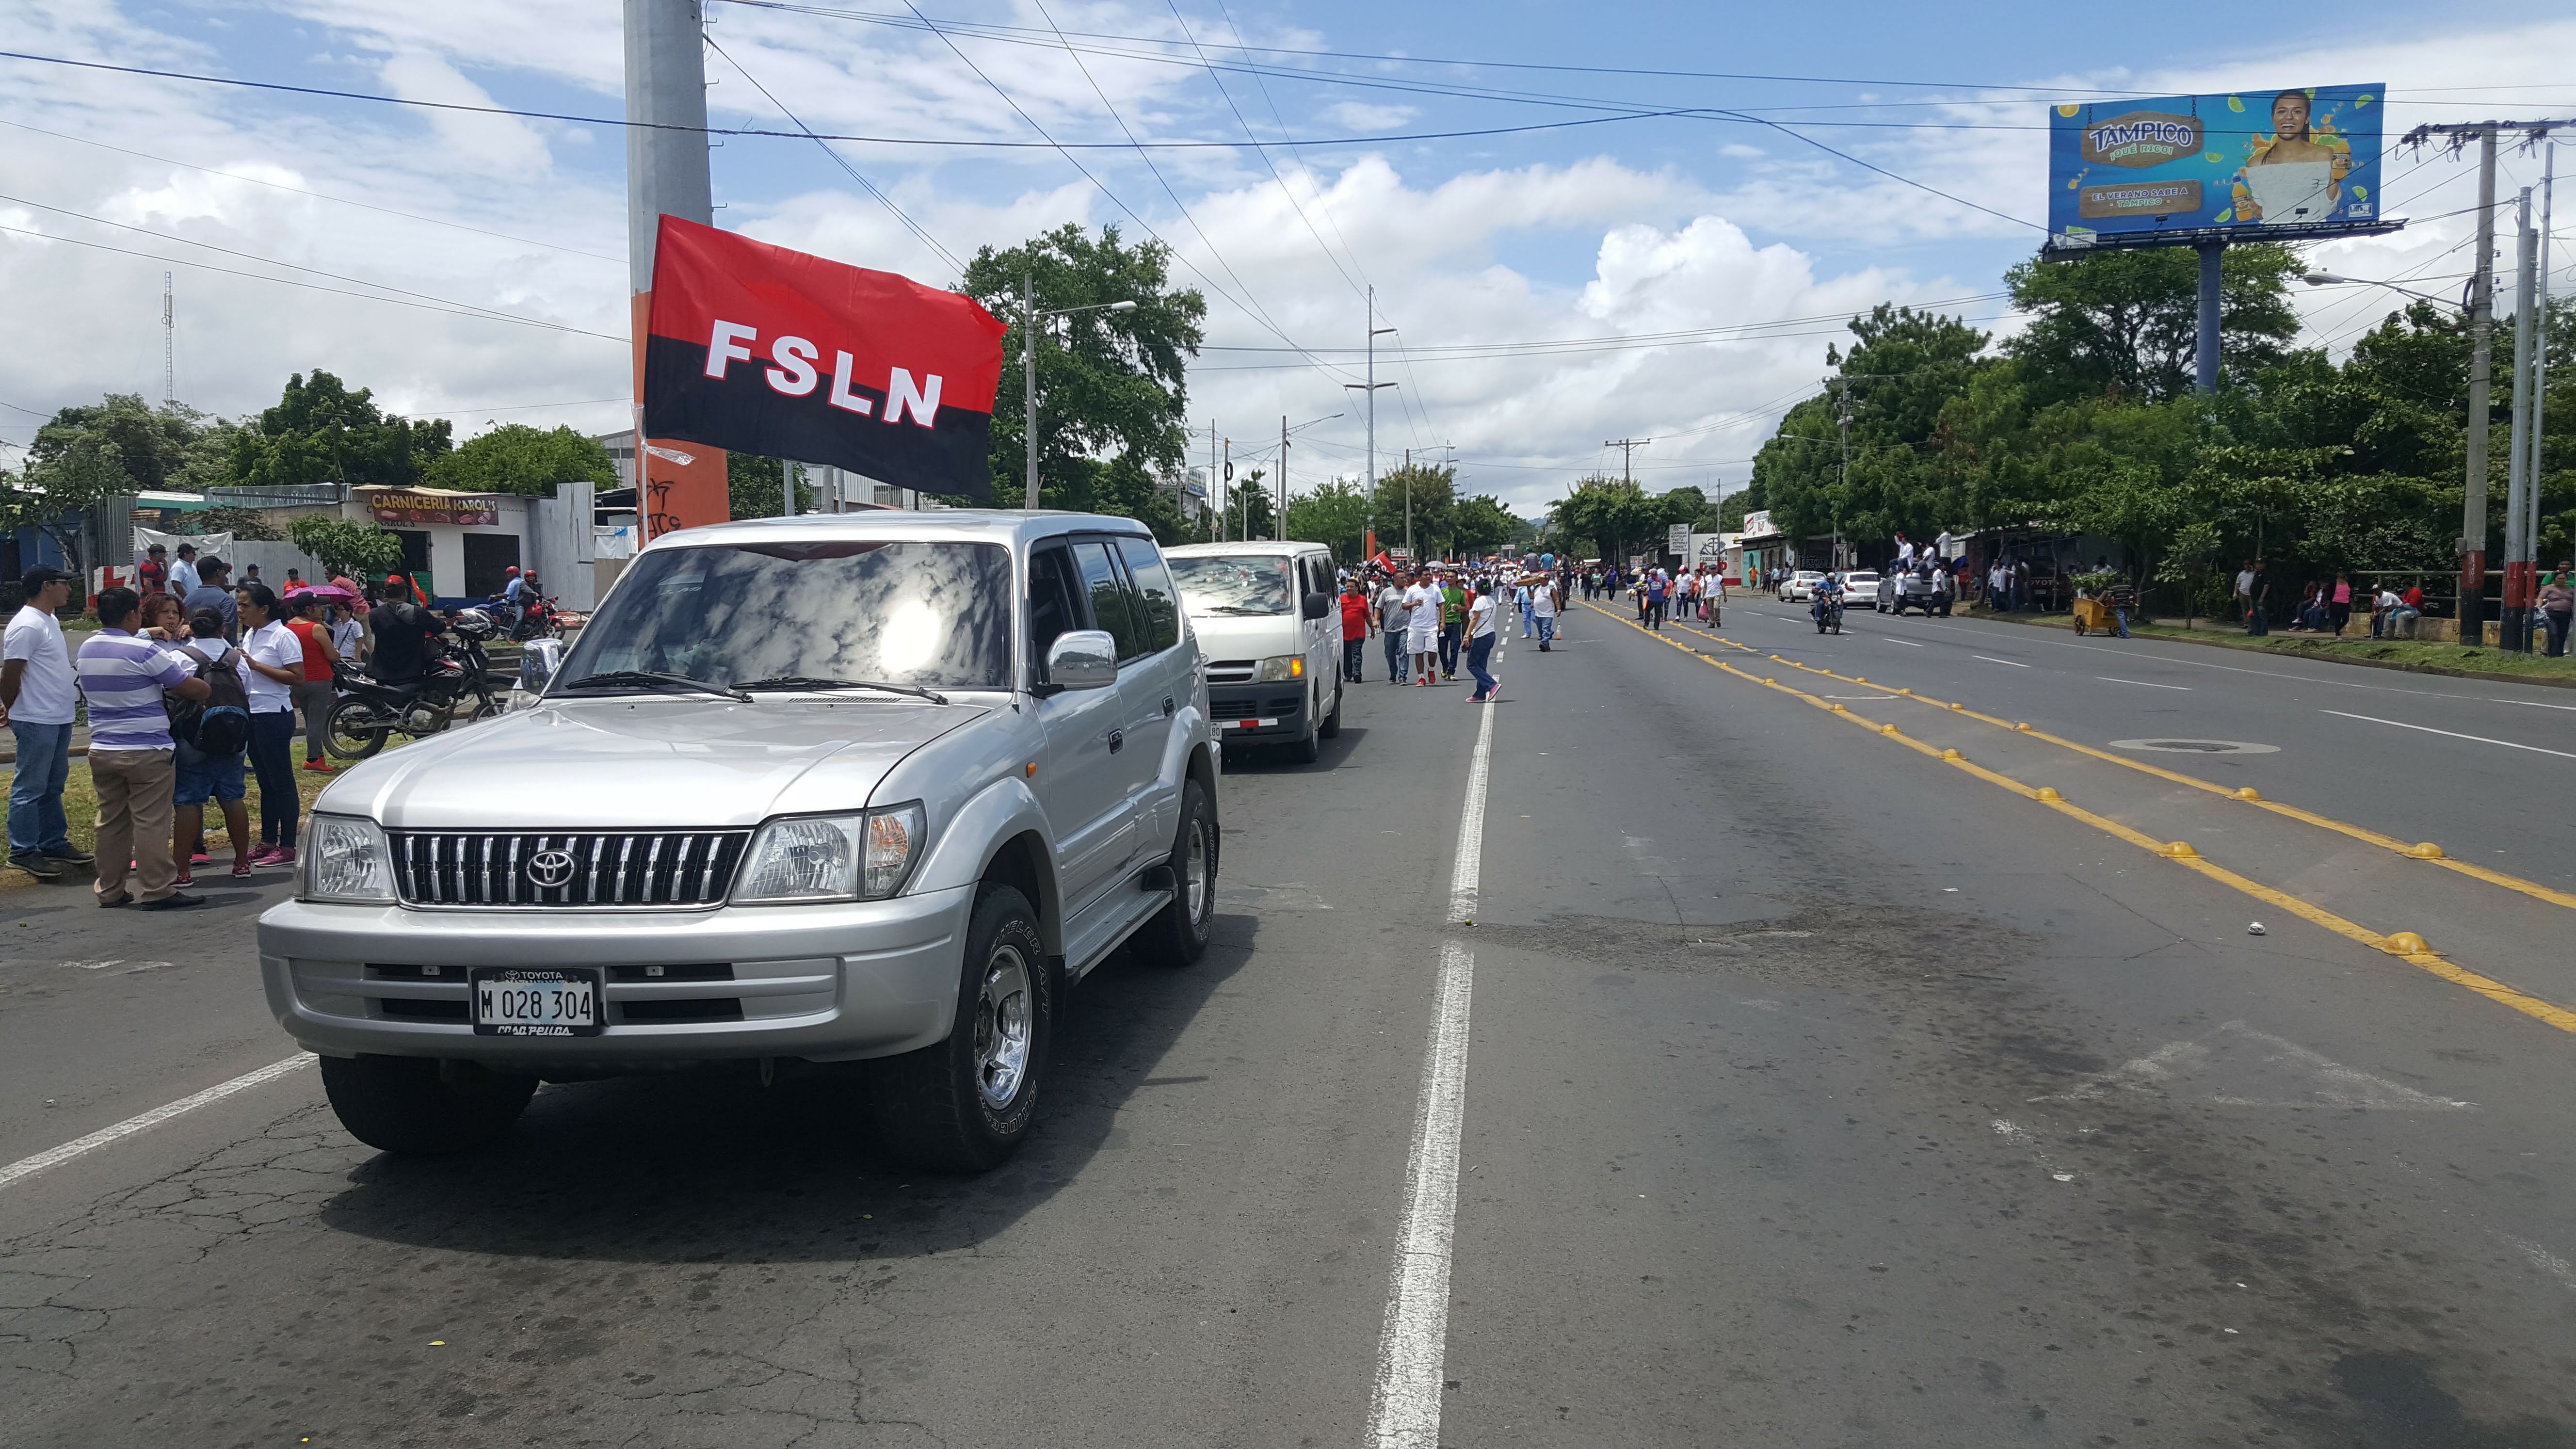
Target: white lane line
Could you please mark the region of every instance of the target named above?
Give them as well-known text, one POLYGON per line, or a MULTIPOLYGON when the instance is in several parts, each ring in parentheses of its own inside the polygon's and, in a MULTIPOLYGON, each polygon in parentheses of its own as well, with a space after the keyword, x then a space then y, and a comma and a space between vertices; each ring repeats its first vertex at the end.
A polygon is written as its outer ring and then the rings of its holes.
MULTIPOLYGON (((1378 1449, 1438 1449, 1449 1292, 1474 962, 1467 946, 1444 941, 1407 1165, 1404 1206, 1382 1329, 1369 1418, 1369 1442, 1378 1449)), ((1494 710, 1487 709, 1480 722, 1462 813, 1452 884, 1450 921, 1464 924, 1476 909, 1494 710)))
POLYGON ((2576 754, 2508 741, 2459 733, 2411 723, 2365 716, 2332 710, 2322 710, 2321 712, 2346 718, 2410 729, 2460 739, 2571 759, 2576 759, 2576 754))
POLYGON ((1985 661, 2008 665, 2013 667, 2030 668, 2030 665, 2013 661, 1999 659, 1991 656, 1977 655, 1971 657, 1985 661))
POLYGON ((2096 678, 2103 681, 2187 692, 2192 692, 2191 687, 2181 686, 2103 676, 2096 676, 2096 678))
POLYGON ((1891 638, 1884 636, 1878 636, 1885 642, 1903 645, 1907 647, 1925 648, 1920 642, 1891 638))
POLYGON ((1369 1442, 1379 1449, 1438 1449, 1451 1255, 1454 1227, 1473 968, 1472 952, 1453 942, 1444 943, 1435 1010, 1423 1070, 1407 1174, 1406 1199, 1381 1340, 1370 1414, 1369 1442))
POLYGON ((1454 866, 1448 921, 1454 924, 1471 920, 1476 909, 1491 740, 1496 711, 1488 706, 1481 714, 1476 745, 1473 750, 1454 866))
POLYGON ((0 1167, 0 1188, 192 1111, 306 1067, 317 1059, 310 1054, 300 1053, 98 1130, 78 1139, 0 1167))

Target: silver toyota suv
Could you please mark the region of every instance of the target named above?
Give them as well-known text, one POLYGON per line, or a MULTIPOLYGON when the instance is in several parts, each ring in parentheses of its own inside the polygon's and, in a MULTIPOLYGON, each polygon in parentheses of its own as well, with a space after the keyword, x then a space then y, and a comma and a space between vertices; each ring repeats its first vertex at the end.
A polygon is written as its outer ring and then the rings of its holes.
POLYGON ((1030 1130, 1064 990, 1120 946, 1176 967, 1197 960, 1208 942, 1217 867, 1219 758, 1197 646, 1155 541, 1133 520, 1045 512, 886 512, 705 526, 667 537, 640 553, 569 651, 533 648, 526 673, 543 691, 532 708, 429 738, 355 767, 316 803, 295 900, 266 912, 257 931, 267 999, 286 1032, 317 1054, 334 1111, 360 1141, 398 1153, 460 1151, 505 1134, 540 1083, 697 1064, 860 1064, 887 1145, 923 1166, 975 1171, 1001 1162, 1030 1130))

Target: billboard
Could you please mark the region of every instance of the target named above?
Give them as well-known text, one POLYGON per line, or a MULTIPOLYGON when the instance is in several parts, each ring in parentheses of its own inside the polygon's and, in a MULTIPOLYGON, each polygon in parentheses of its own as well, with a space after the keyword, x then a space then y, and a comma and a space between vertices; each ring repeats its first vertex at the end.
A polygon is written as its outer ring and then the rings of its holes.
POLYGON ((2296 227, 2302 232, 2378 224, 2384 85, 2299 87, 2277 91, 2058 104, 2050 109, 2049 233, 2074 243, 2143 233, 2296 227))

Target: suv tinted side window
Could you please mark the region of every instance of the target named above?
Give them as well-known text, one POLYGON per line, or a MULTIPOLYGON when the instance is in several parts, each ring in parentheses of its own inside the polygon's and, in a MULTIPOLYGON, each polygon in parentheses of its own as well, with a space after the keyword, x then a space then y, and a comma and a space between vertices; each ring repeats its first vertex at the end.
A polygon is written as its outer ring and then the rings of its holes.
POLYGON ((1045 664, 1052 642, 1063 633, 1085 627, 1071 559, 1063 547, 1045 547, 1031 552, 1029 575, 1029 633, 1035 677, 1045 683, 1045 664))
POLYGON ((1141 632, 1147 652, 1156 652, 1176 646, 1179 636, 1179 608, 1170 574, 1153 540, 1123 535, 1118 541, 1119 550, 1134 586, 1141 632))
POLYGON ((1109 632, 1115 641, 1117 656, 1122 663, 1146 653, 1132 607, 1128 586, 1107 541, 1085 540, 1074 543, 1073 552, 1080 573, 1082 590, 1088 597, 1095 627, 1109 632))

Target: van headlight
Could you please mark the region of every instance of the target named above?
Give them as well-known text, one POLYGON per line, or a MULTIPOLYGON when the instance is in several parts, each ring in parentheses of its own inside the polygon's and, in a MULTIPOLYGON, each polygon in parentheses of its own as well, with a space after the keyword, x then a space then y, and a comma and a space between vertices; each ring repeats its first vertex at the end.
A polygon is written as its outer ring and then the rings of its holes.
POLYGON ((885 899, 899 892, 921 851, 927 818, 922 803, 917 801, 845 815, 796 817, 770 821, 757 833, 749 852, 749 864, 732 898, 735 904, 776 904, 885 899))
POLYGON ((301 862, 299 898, 305 902, 365 905, 395 904, 393 866, 389 845, 380 827, 368 819, 318 814, 311 818, 301 862))
POLYGON ((1303 678, 1305 667, 1305 660, 1302 654, 1267 657, 1260 662, 1257 678, 1259 682, 1279 682, 1303 678))

